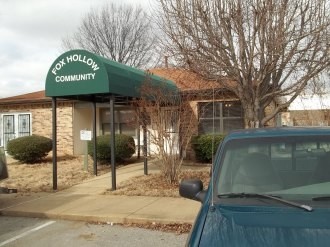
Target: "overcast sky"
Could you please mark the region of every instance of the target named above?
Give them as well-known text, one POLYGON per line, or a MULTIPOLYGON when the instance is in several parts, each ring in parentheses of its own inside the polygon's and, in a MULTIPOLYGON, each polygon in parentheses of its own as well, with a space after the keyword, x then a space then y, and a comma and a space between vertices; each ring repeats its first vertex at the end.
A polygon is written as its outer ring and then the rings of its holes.
MULTIPOLYGON (((97 7, 111 1, 118 2, 118 0, 0 0, 0 98, 8 97, 36 91, 44 90, 46 76, 49 68, 55 59, 64 52, 61 47, 61 42, 62 38, 75 31, 79 25, 83 16, 89 11, 91 7, 97 7)), ((142 4, 147 8, 152 0, 120 0, 121 3, 142 4)))

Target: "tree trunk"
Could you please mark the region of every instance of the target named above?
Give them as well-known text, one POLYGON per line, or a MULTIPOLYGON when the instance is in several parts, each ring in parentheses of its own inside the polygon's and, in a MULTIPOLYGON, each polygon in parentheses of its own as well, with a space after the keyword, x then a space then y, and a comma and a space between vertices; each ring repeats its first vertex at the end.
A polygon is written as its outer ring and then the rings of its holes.
POLYGON ((241 101, 244 112, 244 126, 246 129, 251 128, 259 128, 264 126, 261 126, 263 115, 264 117, 263 109, 258 101, 259 100, 255 100, 253 101, 248 101, 242 102, 241 101))

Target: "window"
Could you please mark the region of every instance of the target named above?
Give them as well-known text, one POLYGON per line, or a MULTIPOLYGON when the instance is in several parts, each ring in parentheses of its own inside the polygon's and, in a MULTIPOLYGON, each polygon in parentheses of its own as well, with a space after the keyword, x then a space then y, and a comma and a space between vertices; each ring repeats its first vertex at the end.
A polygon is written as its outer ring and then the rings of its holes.
POLYGON ((9 114, 5 114, 1 115, 1 125, 0 123, 1 129, 0 142, 0 146, 4 146, 6 150, 6 148, 8 141, 19 137, 27 136, 31 135, 32 128, 31 125, 31 114, 29 113, 7 113, 9 114))
POLYGON ((164 127, 166 132, 169 133, 174 133, 178 132, 179 117, 179 113, 178 109, 174 108, 170 108, 172 109, 167 109, 163 110, 162 114, 163 114, 164 127))
POLYGON ((200 122, 199 127, 199 133, 206 134, 213 133, 213 122, 214 124, 214 133, 227 133, 232 130, 237 129, 243 128, 243 113, 242 108, 240 102, 236 101, 234 102, 203 102, 199 103, 200 122))
MULTIPOLYGON (((115 112, 115 132, 118 133, 125 134, 131 136, 136 136, 137 123, 136 114, 134 110, 130 109, 116 109, 115 112)), ((103 134, 109 134, 110 132, 110 113, 109 109, 101 109, 101 116, 102 130, 103 134)))

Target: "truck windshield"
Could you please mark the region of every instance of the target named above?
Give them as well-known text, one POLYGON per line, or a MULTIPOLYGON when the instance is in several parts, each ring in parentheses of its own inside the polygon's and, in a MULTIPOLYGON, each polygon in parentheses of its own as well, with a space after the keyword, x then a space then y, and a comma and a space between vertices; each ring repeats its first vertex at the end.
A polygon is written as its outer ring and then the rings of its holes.
POLYGON ((221 162, 222 162, 219 178, 217 184, 217 194, 230 193, 259 193, 277 195, 282 198, 308 200, 324 196, 329 196, 330 178, 330 137, 326 136, 288 136, 290 137, 270 138, 252 138, 241 140, 232 140, 225 144, 221 162))

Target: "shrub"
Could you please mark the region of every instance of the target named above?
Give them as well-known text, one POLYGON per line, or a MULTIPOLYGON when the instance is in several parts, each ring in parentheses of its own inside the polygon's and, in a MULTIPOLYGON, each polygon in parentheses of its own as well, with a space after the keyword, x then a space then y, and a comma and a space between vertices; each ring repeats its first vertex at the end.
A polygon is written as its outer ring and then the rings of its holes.
POLYGON ((52 150, 52 140, 46 137, 35 135, 30 136, 25 136, 10 140, 7 144, 7 152, 17 160, 24 163, 35 163, 39 162, 46 157, 48 153, 52 150))
POLYGON ((201 135, 193 137, 191 143, 196 155, 196 159, 199 161, 204 162, 208 162, 212 161, 212 157, 215 153, 219 145, 224 137, 224 135, 218 135, 201 135), (212 143, 214 139, 214 151, 212 155, 212 143))
MULTIPOLYGON (((115 160, 118 161, 122 161, 126 159, 131 158, 132 156, 135 152, 135 143, 133 137, 122 134, 116 134, 115 137, 115 160)), ((96 143, 97 147, 97 159, 98 161, 110 164, 111 160, 111 152, 110 139, 110 135, 106 135, 102 136, 98 136, 97 139, 96 143)), ((88 144, 88 153, 92 158, 94 153, 93 146, 93 141, 89 141, 88 144)))

